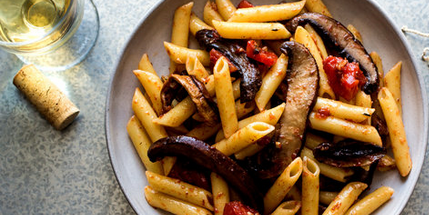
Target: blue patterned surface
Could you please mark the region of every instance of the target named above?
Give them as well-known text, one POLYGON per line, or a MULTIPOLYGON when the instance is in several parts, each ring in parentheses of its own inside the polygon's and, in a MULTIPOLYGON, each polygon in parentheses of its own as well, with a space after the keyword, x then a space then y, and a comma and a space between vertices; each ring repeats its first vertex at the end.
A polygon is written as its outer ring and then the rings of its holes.
MULTIPOLYGON (((0 50, 0 203, 0 214, 134 214, 121 191, 112 170, 107 151, 104 127, 105 102, 110 78, 114 71, 114 66, 124 45, 141 18, 155 3, 142 0, 112 0, 108 1, 94 0, 100 14, 101 31, 96 45, 84 62, 73 68, 64 72, 47 74, 50 78, 64 82, 64 90, 72 101, 82 110, 78 119, 64 131, 55 131, 14 87, 12 83, 13 76, 23 64, 14 56, 0 50)), ((376 0, 398 27, 406 26, 425 32, 429 32, 429 2, 425 0, 376 0)), ((403 214, 429 214, 429 164, 425 163, 415 190, 403 214)), ((429 90, 429 64, 419 60, 424 46, 429 47, 429 39, 410 34, 406 35, 418 64, 419 73, 423 74, 426 90, 429 90)))

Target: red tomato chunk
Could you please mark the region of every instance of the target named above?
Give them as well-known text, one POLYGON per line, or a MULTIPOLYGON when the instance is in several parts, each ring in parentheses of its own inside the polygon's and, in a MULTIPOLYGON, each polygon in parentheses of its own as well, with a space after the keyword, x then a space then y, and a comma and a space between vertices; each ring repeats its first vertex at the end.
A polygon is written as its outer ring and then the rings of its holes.
POLYGON ((245 205, 238 201, 233 201, 228 203, 227 203, 224 208, 224 212, 223 215, 259 215, 259 213, 255 210, 246 205, 245 205))
POLYGON ((324 69, 329 81, 329 84, 335 93, 335 94, 340 96, 349 101, 354 98, 361 86, 365 85, 366 79, 359 67, 359 64, 355 62, 348 62, 346 59, 338 57, 329 56, 323 61, 324 69))
POLYGON ((252 3, 251 3, 246 0, 242 0, 238 5, 237 8, 247 8, 254 7, 252 3))
POLYGON ((268 66, 272 66, 277 60, 277 58, 276 54, 267 50, 266 47, 260 48, 256 42, 257 41, 251 40, 250 39, 247 43, 246 52, 247 56, 250 58, 255 60, 268 66))

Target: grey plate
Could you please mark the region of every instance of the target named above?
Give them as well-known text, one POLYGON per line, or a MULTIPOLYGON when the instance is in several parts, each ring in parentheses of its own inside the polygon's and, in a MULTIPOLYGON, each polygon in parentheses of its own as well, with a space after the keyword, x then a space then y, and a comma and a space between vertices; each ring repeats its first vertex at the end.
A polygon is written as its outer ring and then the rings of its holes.
MULTIPOLYGON (((334 17, 346 25, 351 23, 359 29, 364 39, 365 48, 369 51, 377 51, 382 58, 385 70, 389 69, 397 62, 401 60, 403 64, 402 77, 402 97, 404 122, 413 162, 413 168, 408 178, 401 178, 396 170, 383 173, 377 172, 371 187, 372 190, 384 185, 394 188, 395 192, 391 200, 379 209, 376 214, 399 214, 405 206, 413 190, 421 170, 427 141, 428 126, 427 107, 423 104, 427 104, 425 92, 423 89, 405 38, 382 11, 374 2, 366 0, 324 0, 334 17)), ((106 111, 106 127, 107 143, 113 168, 124 193, 131 205, 138 214, 161 214, 165 213, 148 205, 144 197, 143 190, 147 182, 144 174, 145 170, 126 132, 126 123, 133 114, 131 107, 132 96, 135 88, 141 86, 131 71, 137 68, 138 63, 143 53, 148 53, 155 68, 160 75, 168 74, 169 60, 163 46, 163 41, 170 41, 170 33, 174 9, 190 0, 166 0, 157 7, 149 16, 142 20, 141 24, 132 35, 122 53, 112 80, 107 100, 106 111)), ((205 1, 196 1, 193 10, 198 16, 202 18, 202 12, 205 1)), ((279 0, 261 1, 252 0, 256 4, 275 3, 279 0)), ((192 47, 196 47, 195 40, 191 38, 192 47)))

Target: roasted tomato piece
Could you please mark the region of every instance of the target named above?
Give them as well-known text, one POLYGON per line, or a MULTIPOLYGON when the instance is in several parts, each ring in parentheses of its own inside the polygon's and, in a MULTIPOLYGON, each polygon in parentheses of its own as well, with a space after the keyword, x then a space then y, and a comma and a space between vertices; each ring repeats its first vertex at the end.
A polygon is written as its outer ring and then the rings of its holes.
POLYGON ((268 66, 272 66, 277 60, 277 58, 276 54, 267 50, 266 47, 259 47, 255 40, 250 40, 247 42, 246 53, 249 58, 250 58, 255 60, 268 66))
POLYGON ((247 8, 254 7, 254 5, 248 1, 247 0, 243 0, 238 4, 237 8, 247 8))
POLYGON ((359 89, 366 83, 366 79, 363 73, 360 69, 358 63, 354 62, 348 62, 345 58, 329 56, 323 62, 325 71, 328 77, 329 83, 336 95, 338 95, 349 101, 354 98, 359 89))
POLYGON ((223 215, 259 215, 258 211, 249 207, 249 206, 243 204, 239 201, 233 201, 228 203, 227 203, 224 208, 224 212, 223 215))
MULTIPOLYGON (((213 68, 217 61, 220 57, 224 56, 223 54, 215 49, 211 49, 210 53, 210 67, 213 68)), ((227 59, 230 72, 232 72, 237 71, 237 67, 227 59)))

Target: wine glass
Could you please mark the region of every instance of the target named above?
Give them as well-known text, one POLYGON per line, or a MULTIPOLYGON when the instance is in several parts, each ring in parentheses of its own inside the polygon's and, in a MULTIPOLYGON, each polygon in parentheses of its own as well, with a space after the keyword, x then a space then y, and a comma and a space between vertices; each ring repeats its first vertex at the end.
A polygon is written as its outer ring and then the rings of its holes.
POLYGON ((99 17, 97 9, 91 0, 0 0, 0 42, 0 47, 9 52, 14 54, 26 64, 34 64, 39 70, 56 71, 65 70, 81 62, 87 55, 96 42, 99 31, 99 17))

